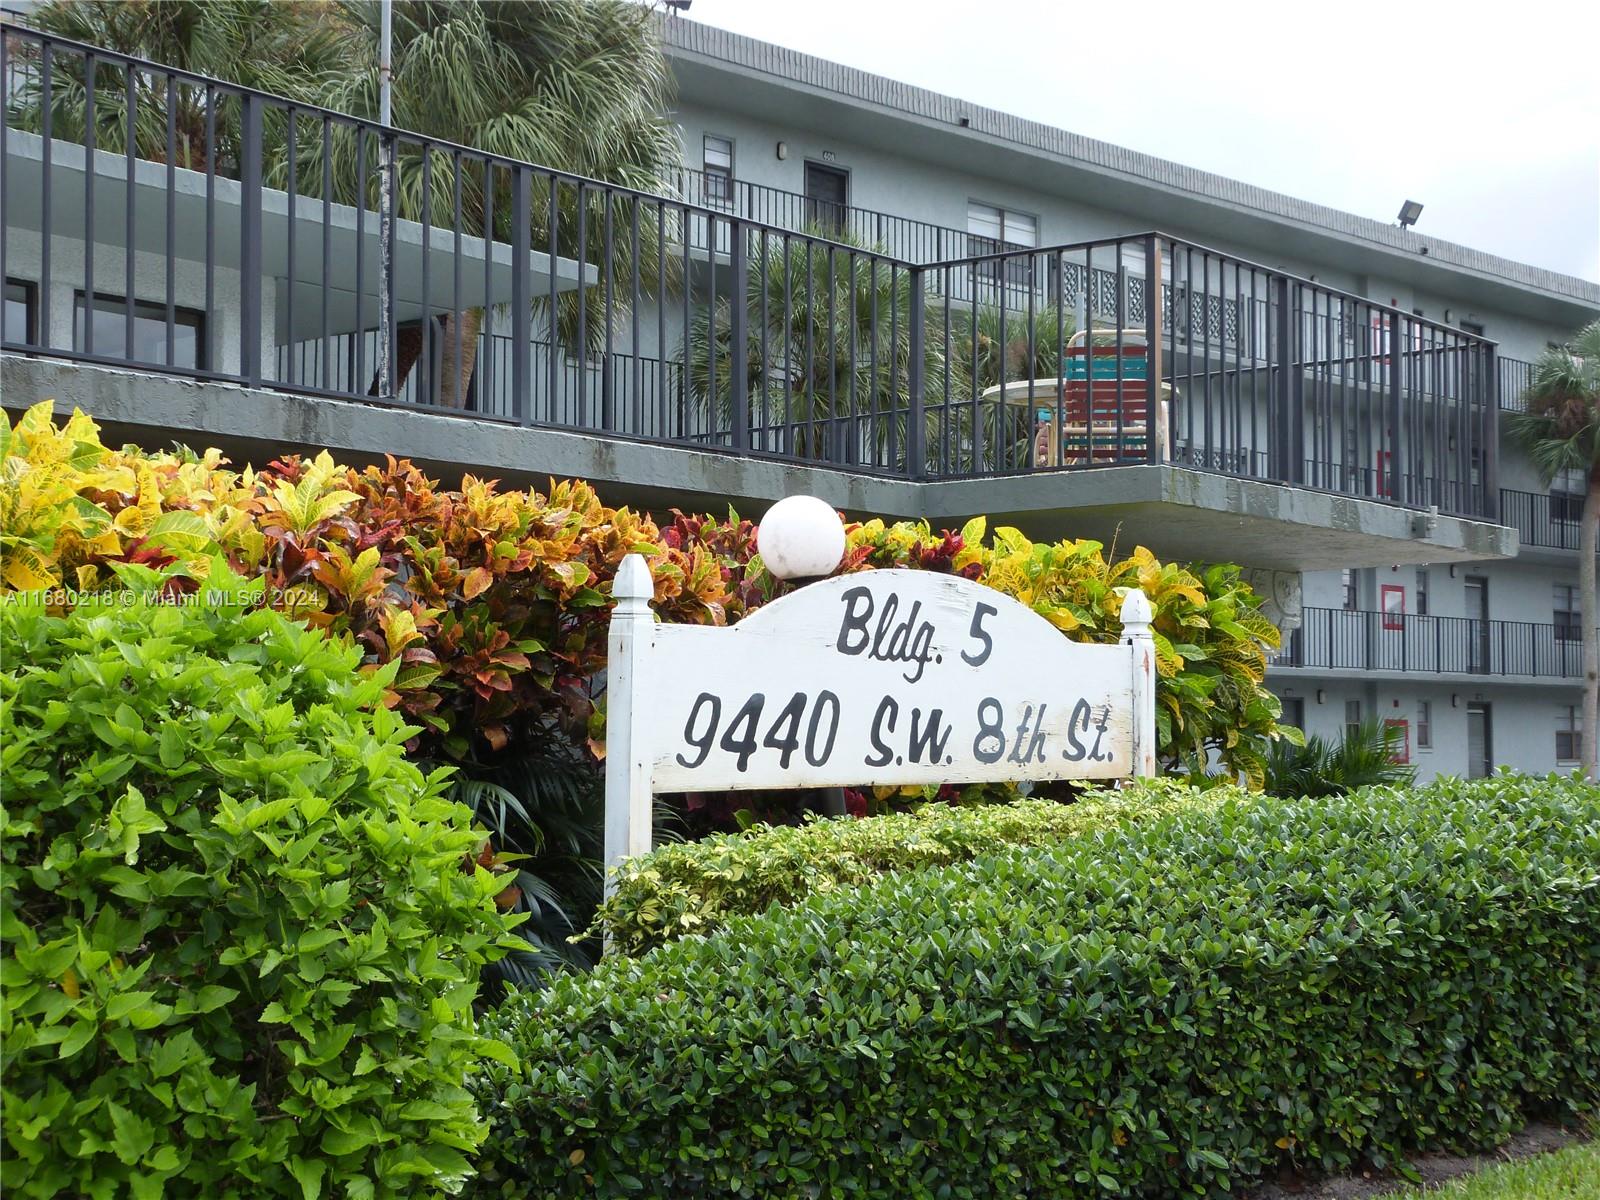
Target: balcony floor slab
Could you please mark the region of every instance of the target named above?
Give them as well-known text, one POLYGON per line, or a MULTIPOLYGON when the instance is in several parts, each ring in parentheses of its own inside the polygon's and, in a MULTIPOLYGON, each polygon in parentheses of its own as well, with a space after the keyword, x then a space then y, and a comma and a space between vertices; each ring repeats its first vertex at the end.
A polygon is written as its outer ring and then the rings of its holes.
POLYGON ((1282 686, 1297 679, 1360 682, 1375 681, 1441 684, 1475 692, 1493 692, 1505 688, 1548 688, 1581 691, 1582 679, 1578 676, 1544 676, 1408 670, 1281 666, 1274 663, 1268 663, 1267 683, 1282 686))
POLYGON ((936 524, 956 524, 967 517, 986 512, 994 522, 1013 524, 1033 536, 1079 536, 1125 545, 1144 544, 1162 556, 1197 561, 1226 561, 1276 569, 1309 570, 1512 558, 1517 552, 1516 531, 1492 523, 1432 514, 1369 500, 1171 466, 1141 465, 929 484, 924 513, 936 524))
POLYGON ((345 462, 379 462, 386 453, 410 458, 436 477, 454 484, 464 472, 522 487, 543 486, 551 476, 588 479, 608 501, 663 511, 672 506, 719 510, 729 503, 750 517, 786 494, 814 494, 856 517, 927 518, 935 527, 958 526, 972 515, 987 514, 992 525, 1013 524, 1035 537, 1091 537, 1126 549, 1142 543, 1164 557, 1296 570, 1511 558, 1518 550, 1515 530, 1490 523, 1422 513, 1388 504, 1168 466, 1135 466, 956 481, 919 482, 762 458, 571 431, 524 427, 418 409, 333 400, 52 359, 7 355, 0 371, 0 403, 14 411, 51 397, 62 414, 79 407, 103 424, 106 440, 160 447, 176 442, 219 447, 237 462, 260 464, 283 454, 328 449, 345 462))

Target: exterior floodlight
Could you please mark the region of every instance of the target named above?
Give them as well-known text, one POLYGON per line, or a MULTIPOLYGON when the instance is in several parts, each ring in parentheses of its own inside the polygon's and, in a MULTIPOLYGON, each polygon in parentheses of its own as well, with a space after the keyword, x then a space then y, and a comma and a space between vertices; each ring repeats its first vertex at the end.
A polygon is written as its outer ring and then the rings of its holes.
POLYGON ((1403 228, 1415 225, 1423 210, 1423 203, 1407 199, 1404 203, 1398 215, 1398 223, 1403 228))
POLYGON ((775 577, 786 580, 810 579, 828 575, 836 569, 844 554, 846 540, 842 521, 834 508, 818 498, 803 495, 788 497, 774 504, 760 520, 757 532, 757 548, 767 568, 775 577))

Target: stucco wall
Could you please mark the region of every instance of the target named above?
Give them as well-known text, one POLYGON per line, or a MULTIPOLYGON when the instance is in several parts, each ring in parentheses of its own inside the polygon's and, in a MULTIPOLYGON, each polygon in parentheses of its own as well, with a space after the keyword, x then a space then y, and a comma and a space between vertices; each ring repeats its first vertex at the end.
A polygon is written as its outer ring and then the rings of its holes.
MULTIPOLYGON (((60 234, 51 235, 49 288, 42 286, 42 234, 30 229, 10 228, 6 230, 6 274, 39 285, 38 307, 48 309, 49 345, 72 350, 76 297, 85 287, 84 239, 60 234)), ((214 306, 208 318, 212 370, 227 373, 239 372, 241 276, 238 270, 216 265, 213 275, 214 306)), ((167 299, 165 255, 134 251, 134 299, 164 305, 167 299)), ((206 310, 205 262, 186 258, 174 259, 173 299, 176 307, 206 310)), ((122 246, 96 245, 93 263, 94 291, 121 297, 126 290, 126 254, 122 246)), ((262 362, 270 364, 277 350, 271 320, 263 320, 261 335, 262 362)), ((267 277, 261 281, 262 313, 273 313, 276 303, 276 280, 267 277)))

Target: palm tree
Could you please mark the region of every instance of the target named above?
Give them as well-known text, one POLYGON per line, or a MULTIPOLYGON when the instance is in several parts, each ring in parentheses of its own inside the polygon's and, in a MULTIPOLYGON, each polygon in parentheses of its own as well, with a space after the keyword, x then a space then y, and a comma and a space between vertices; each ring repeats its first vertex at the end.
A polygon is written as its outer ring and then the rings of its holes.
MULTIPOLYGON (((401 0, 393 6, 393 124, 403 130, 640 191, 655 191, 676 172, 682 154, 676 128, 669 118, 674 84, 652 8, 624 0, 401 0)), ((660 272, 662 238, 675 236, 671 210, 593 189, 541 178, 532 191, 532 245, 546 245, 553 211, 558 253, 595 266, 601 283, 561 297, 546 318, 557 338, 574 349, 582 328, 585 354, 604 346, 607 325, 628 309, 635 268, 645 288, 669 287, 673 271, 660 272)), ((337 7, 335 53, 346 67, 321 79, 317 101, 337 111, 375 119, 379 110, 378 52, 381 8, 375 0, 348 0, 337 7)), ((396 215, 421 221, 424 176, 429 178, 435 224, 452 223, 454 174, 451 158, 402 139, 396 152, 396 215)), ((460 407, 474 367, 483 310, 475 308, 450 315, 445 324, 441 400, 460 407)), ((510 178, 503 170, 487 179, 481 164, 466 164, 462 172, 462 227, 481 232, 490 192, 499 238, 510 238, 510 178)), ((357 161, 354 136, 343 136, 332 147, 339 189, 349 195, 366 179, 375 202, 376 175, 357 161)), ((402 382, 421 352, 420 329, 400 343, 397 379, 402 382)), ((310 179, 320 172, 320 141, 311 139, 303 170, 310 179)))
MULTIPOLYGON (((814 241, 797 236, 759 239, 749 249, 744 319, 746 331, 746 411, 754 445, 804 457, 902 465, 910 404, 911 320, 911 274, 852 241, 814 241)), ((686 365, 689 398, 702 415, 726 430, 734 416, 732 297, 723 294, 695 311, 679 354, 686 365)), ((930 322, 925 329, 923 364, 924 396, 943 395, 947 371, 955 394, 966 385, 964 372, 945 354, 941 333, 930 322)), ((929 413, 930 437, 935 414, 929 413)))
POLYGON ((1597 606, 1596 555, 1600 545, 1600 320, 1583 328, 1567 345, 1547 351, 1534 366, 1531 384, 1525 394, 1526 410, 1507 415, 1507 432, 1529 455, 1547 486, 1564 472, 1579 473, 1586 482, 1578 551, 1584 690, 1581 741, 1582 769, 1588 778, 1597 778, 1597 742, 1600 738, 1600 639, 1596 639, 1600 610, 1597 606))
MULTIPOLYGON (((296 98, 308 98, 310 84, 335 65, 333 32, 324 5, 298 0, 56 0, 35 10, 30 18, 39 28, 71 39, 184 70, 222 77, 241 85, 296 98)), ((174 131, 173 163, 186 169, 205 170, 209 164, 223 177, 237 178, 240 156, 239 106, 226 100, 208 106, 206 87, 174 79, 170 94, 174 131)), ((57 52, 50 77, 51 130, 55 138, 83 143, 88 126, 86 73, 74 54, 57 52)), ((102 62, 96 66, 93 123, 96 148, 115 153, 127 151, 129 73, 119 64, 102 62)), ((167 160, 168 77, 133 72, 134 138, 137 156, 160 163, 167 160)), ((36 132, 42 125, 43 92, 36 71, 18 71, 19 88, 9 101, 12 123, 36 132)))
MULTIPOLYGON (((1007 307, 981 303, 973 310, 952 316, 952 352, 975 381, 975 394, 1004 384, 1035 379, 1059 380, 1064 377, 1063 360, 1067 344, 1076 330, 1075 316, 1051 303, 1007 307)), ((988 410, 982 446, 985 467, 1002 468, 1031 461, 1036 433, 1034 413, 1022 405, 1006 403, 1003 397, 988 410)), ((1037 397, 1040 407, 1054 407, 1058 401, 1055 391, 1041 390, 1037 397)))
POLYGON ((965 357, 970 370, 974 367, 979 390, 1016 380, 1061 378, 1061 359, 1076 328, 1075 317, 1048 302, 1030 311, 1014 305, 1005 309, 989 304, 978 305, 974 319, 956 322, 954 333, 957 352, 965 357))

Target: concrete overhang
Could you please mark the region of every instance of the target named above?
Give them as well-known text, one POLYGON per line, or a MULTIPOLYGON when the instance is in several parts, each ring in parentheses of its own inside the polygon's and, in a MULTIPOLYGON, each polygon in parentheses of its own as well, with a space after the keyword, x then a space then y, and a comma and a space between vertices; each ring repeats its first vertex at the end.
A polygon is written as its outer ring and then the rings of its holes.
POLYGON ((1301 570, 1485 560, 1516 556, 1518 535, 1511 528, 1320 491, 1169 466, 1149 465, 925 484, 924 514, 934 525, 954 525, 983 512, 995 523, 1012 524, 1032 535, 1091 537, 1107 543, 1144 544, 1162 556, 1186 560, 1237 562, 1254 566, 1301 570))
POLYGON ((1509 687, 1545 688, 1579 690, 1583 687, 1582 677, 1534 676, 1496 673, 1492 675, 1479 673, 1402 671, 1396 670, 1282 666, 1269 662, 1268 682, 1281 687, 1298 680, 1357 682, 1378 681, 1400 683, 1409 681, 1430 686, 1444 684, 1469 692, 1490 693, 1509 687))
POLYGON ((110 444, 218 446, 237 463, 261 464, 286 453, 326 450, 355 465, 379 461, 387 454, 408 458, 452 486, 465 472, 518 487, 543 487, 551 477, 588 479, 609 502, 662 512, 671 507, 716 511, 728 503, 752 518, 787 494, 815 494, 855 517, 924 518, 939 529, 981 514, 1040 538, 1091 537, 1126 549, 1142 543, 1163 557, 1301 570, 1496 559, 1515 556, 1518 536, 1510 528, 1320 492, 1166 466, 1137 466, 959 481, 924 482, 600 435, 529 427, 405 407, 326 399, 56 360, 9 355, 0 370, 0 404, 17 411, 50 397, 61 414, 78 407, 98 420, 110 444))

